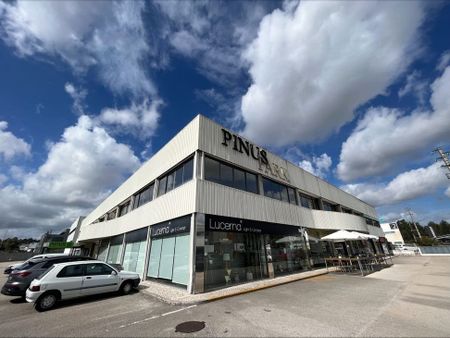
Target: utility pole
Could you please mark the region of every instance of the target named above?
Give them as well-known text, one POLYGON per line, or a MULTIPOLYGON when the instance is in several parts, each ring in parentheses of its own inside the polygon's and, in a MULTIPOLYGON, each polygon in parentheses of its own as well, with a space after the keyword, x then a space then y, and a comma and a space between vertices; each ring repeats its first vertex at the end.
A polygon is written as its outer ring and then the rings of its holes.
POLYGON ((414 233, 415 231, 417 235, 420 240, 422 237, 418 229, 416 222, 414 221, 413 214, 412 210, 409 208, 407 208, 406 211, 409 216, 410 216, 411 222, 411 228, 415 243, 416 241, 417 243, 417 239, 415 234, 414 233))
POLYGON ((447 168, 449 172, 445 174, 448 179, 450 179, 450 161, 448 157, 450 154, 450 153, 448 150, 447 152, 443 151, 441 147, 437 147, 433 152, 438 153, 439 157, 436 159, 436 163, 438 161, 443 161, 444 164, 440 167, 447 168))

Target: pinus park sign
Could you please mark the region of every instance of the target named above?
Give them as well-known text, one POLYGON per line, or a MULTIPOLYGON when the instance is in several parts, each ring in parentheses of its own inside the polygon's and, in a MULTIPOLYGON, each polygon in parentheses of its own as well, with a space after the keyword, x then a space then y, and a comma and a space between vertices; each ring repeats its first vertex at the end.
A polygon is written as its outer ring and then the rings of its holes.
POLYGON ((288 176, 287 169, 280 166, 274 163, 270 163, 268 159, 267 152, 259 147, 253 144, 248 141, 243 139, 237 135, 233 134, 226 130, 222 128, 222 143, 225 147, 232 146, 232 149, 254 159, 259 162, 259 170, 265 174, 269 174, 290 183, 288 176))
POLYGON ((51 249, 60 249, 71 248, 73 247, 73 243, 71 240, 70 242, 54 241, 55 242, 50 242, 48 248, 51 249))

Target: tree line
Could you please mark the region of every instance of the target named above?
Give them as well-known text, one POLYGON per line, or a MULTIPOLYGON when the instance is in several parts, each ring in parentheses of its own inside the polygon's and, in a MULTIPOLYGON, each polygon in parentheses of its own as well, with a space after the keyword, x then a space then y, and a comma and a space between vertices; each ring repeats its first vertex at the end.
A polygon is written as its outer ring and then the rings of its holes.
POLYGON ((438 223, 433 222, 429 222, 427 226, 425 227, 420 224, 416 222, 417 228, 422 238, 420 238, 416 235, 414 224, 405 220, 396 221, 400 231, 405 242, 410 243, 416 243, 423 246, 436 245, 440 243, 432 238, 432 234, 429 228, 431 227, 433 229, 436 236, 450 235, 450 223, 444 220, 438 223))

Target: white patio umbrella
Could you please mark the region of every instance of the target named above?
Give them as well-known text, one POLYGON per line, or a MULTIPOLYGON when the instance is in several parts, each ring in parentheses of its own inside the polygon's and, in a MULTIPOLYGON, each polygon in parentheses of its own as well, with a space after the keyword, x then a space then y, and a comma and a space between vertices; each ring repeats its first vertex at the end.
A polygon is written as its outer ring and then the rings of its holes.
POLYGON ((322 237, 321 240, 330 241, 336 241, 355 240, 359 240, 364 239, 359 236, 359 235, 349 231, 343 230, 339 230, 329 235, 322 237))
POLYGON ((362 239, 373 239, 378 240, 379 238, 378 236, 367 234, 362 233, 355 231, 350 231, 355 234, 356 234, 362 239))

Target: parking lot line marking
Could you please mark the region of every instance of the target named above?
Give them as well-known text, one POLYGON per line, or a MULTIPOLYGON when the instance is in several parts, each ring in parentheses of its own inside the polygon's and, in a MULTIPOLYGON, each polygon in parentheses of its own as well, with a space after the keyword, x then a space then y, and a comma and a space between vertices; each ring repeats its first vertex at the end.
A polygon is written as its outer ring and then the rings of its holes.
POLYGON ((195 304, 184 308, 183 308, 168 312, 158 315, 156 315, 137 321, 119 326, 119 328, 123 328, 138 324, 155 319, 173 314, 179 312, 198 306, 195 304))

